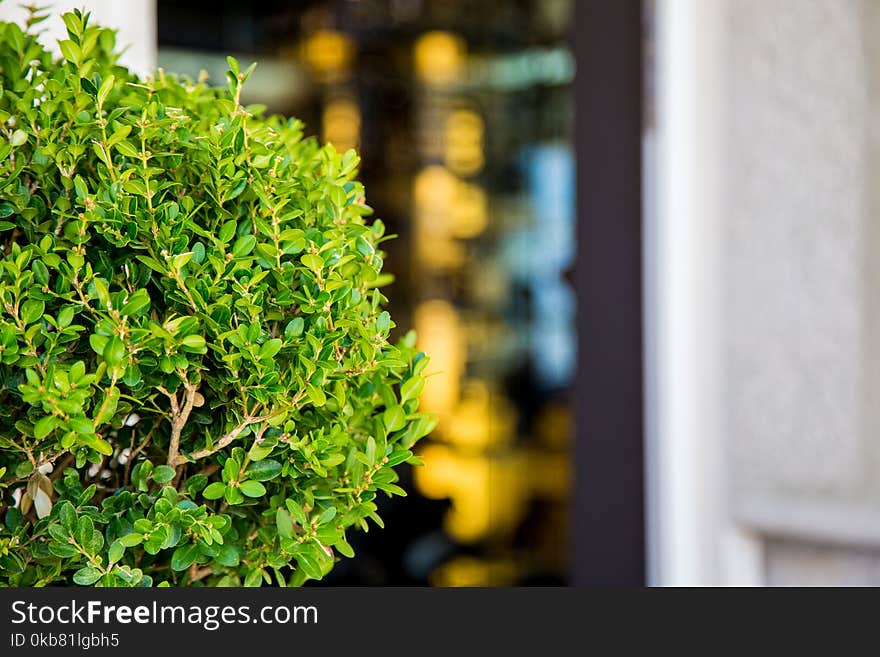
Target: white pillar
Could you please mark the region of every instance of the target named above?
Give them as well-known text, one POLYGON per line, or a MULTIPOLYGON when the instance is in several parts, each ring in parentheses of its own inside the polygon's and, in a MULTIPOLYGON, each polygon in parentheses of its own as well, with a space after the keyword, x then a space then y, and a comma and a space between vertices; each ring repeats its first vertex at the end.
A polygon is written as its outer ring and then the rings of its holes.
POLYGON ((646 198, 645 284, 647 317, 646 364, 648 447, 647 461, 649 582, 655 585, 714 585, 755 583, 760 562, 754 543, 730 526, 725 500, 726 470, 722 465, 724 450, 722 388, 723 347, 721 333, 723 302, 720 240, 724 208, 726 2, 722 0, 658 0, 656 7, 656 131, 646 164, 654 198, 646 198))
MULTIPOLYGON (((49 7, 53 15, 38 27, 44 31, 43 44, 56 44, 58 40, 66 38, 66 30, 60 18, 61 13, 78 8, 83 8, 91 13, 91 21, 118 30, 117 47, 121 49, 127 48, 119 61, 141 75, 153 72, 156 66, 157 38, 156 0, 46 0, 36 4, 49 7)), ((18 2, 8 0, 0 3, 0 20, 22 22, 27 13, 18 2)))

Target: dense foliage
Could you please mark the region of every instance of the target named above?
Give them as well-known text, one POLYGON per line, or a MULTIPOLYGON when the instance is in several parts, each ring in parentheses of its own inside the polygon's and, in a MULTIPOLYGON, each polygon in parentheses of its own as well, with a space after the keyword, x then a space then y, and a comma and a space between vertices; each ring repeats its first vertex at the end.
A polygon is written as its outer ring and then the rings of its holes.
POLYGON ((142 80, 117 63, 114 31, 88 24, 88 14, 64 14, 69 38, 59 43, 63 58, 55 59, 34 37, 41 16, 32 15, 26 29, 0 22, 0 524, 0 584, 26 586, 72 583, 87 585, 296 585, 326 575, 339 555, 353 556, 345 531, 379 524, 376 494, 402 494, 393 466, 416 460, 410 449, 436 422, 417 408, 427 358, 416 350, 411 332, 395 345, 388 343, 393 322, 382 304, 384 224, 364 219, 370 212, 355 176, 359 158, 305 138, 298 120, 263 116, 264 108, 239 104, 241 89, 249 74, 232 59, 225 89, 160 73, 142 80))

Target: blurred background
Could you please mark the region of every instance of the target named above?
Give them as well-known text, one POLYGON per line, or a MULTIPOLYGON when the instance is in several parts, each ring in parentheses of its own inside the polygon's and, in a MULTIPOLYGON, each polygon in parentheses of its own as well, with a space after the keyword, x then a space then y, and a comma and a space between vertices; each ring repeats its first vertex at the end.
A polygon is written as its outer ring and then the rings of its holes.
MULTIPOLYGON (((400 331, 414 326, 435 372, 421 399, 440 416, 439 430, 420 448, 427 467, 403 473, 410 497, 385 504, 386 530, 357 537, 358 558, 342 563, 325 584, 442 586, 613 583, 664 585, 880 585, 880 261, 872 255, 880 196, 872 183, 880 160, 880 4, 874 0, 322 0, 311 1, 55 0, 58 8, 86 5, 101 22, 119 28, 125 63, 145 74, 159 68, 221 82, 227 54, 259 63, 244 100, 301 118, 316 138, 360 151, 369 204, 399 238, 388 244, 387 268, 397 279, 387 290, 400 331), (599 345, 584 338, 606 314, 621 330, 599 345), (574 270, 587 273, 593 305, 576 309, 574 270), (605 215, 575 214, 590 194, 607 196, 605 215), (636 113, 637 147, 628 153, 627 120, 636 113), (584 234, 610 239, 586 244, 596 262, 583 262, 584 234), (613 272, 636 272, 635 287, 613 272), (631 154, 636 171, 615 166, 631 154), (638 208, 634 218, 612 208, 638 208), (575 157, 575 117, 581 141, 575 157), (622 93, 633 80, 641 91, 622 93)), ((2 3, 0 15, 15 15, 14 4, 2 3)))

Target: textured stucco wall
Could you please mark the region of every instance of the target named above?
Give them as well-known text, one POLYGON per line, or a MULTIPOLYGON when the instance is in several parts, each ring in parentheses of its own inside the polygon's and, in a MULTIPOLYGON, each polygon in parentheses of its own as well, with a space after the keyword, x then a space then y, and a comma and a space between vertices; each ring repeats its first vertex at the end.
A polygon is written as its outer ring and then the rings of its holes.
POLYGON ((772 540, 767 542, 765 549, 765 584, 776 586, 880 586, 880 554, 875 551, 843 546, 831 546, 800 541, 782 540, 772 540))
POLYGON ((850 581, 856 573, 877 580, 877 566, 847 569, 840 564, 869 558, 851 549, 880 550, 880 317, 880 265, 877 258, 879 197, 876 188, 880 103, 880 3, 869 0, 729 0, 728 59, 730 119, 726 154, 728 167, 723 245, 725 362, 723 379, 725 442, 732 475, 729 499, 733 516, 747 526, 787 538, 790 543, 767 543, 767 579, 783 583, 813 560, 816 578, 827 566, 827 577, 850 581), (798 548, 813 540, 842 547, 832 560, 833 548, 798 548))

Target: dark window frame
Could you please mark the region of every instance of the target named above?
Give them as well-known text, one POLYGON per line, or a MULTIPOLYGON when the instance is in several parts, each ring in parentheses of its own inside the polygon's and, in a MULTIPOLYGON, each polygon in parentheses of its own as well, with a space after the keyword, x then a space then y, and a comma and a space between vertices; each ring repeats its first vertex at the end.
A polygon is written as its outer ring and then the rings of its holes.
POLYGON ((578 152, 578 254, 576 270, 579 341, 576 423, 573 564, 573 584, 580 586, 644 586, 646 579, 644 462, 641 146, 642 141, 643 59, 643 9, 640 0, 589 0, 576 3, 575 31, 573 37, 577 69, 575 88, 577 106, 576 141, 578 152))

